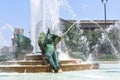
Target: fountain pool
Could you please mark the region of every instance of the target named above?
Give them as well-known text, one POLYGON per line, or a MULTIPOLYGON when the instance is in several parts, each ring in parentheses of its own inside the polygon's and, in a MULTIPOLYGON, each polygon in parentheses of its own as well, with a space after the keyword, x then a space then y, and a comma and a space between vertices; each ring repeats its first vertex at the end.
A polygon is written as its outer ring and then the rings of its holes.
POLYGON ((81 80, 79 79, 84 80, 120 80, 120 75, 119 77, 120 71, 120 64, 116 63, 118 64, 100 64, 100 68, 96 70, 90 70, 76 71, 64 72, 55 74, 53 73, 0 73, 0 80, 22 80, 20 79, 25 80, 81 80))

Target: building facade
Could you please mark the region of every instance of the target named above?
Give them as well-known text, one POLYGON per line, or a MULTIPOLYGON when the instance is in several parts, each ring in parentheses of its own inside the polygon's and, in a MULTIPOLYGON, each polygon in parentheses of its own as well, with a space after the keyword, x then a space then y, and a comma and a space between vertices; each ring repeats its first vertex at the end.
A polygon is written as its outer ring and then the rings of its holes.
MULTIPOLYGON (((119 20, 106 20, 106 27, 105 26, 105 20, 80 20, 79 23, 81 27, 81 29, 95 29, 100 28, 104 28, 110 27, 108 26, 113 25, 117 22, 119 22, 119 20)), ((71 23, 75 23, 77 21, 75 20, 67 20, 67 22, 71 23)))
POLYGON ((18 37, 17 39, 17 34, 21 34, 24 35, 24 29, 20 28, 15 28, 14 31, 12 38, 12 51, 15 52, 16 50, 17 43, 18 37))

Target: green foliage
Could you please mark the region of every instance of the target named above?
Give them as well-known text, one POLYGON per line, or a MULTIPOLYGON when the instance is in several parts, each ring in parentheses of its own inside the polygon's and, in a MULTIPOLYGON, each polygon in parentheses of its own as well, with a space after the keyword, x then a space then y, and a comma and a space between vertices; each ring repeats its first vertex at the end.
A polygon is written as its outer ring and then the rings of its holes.
POLYGON ((86 55, 84 53, 80 52, 71 52, 70 55, 71 56, 74 58, 76 58, 81 59, 85 61, 86 59, 86 55))
POLYGON ((94 48, 94 45, 95 47, 98 42, 98 39, 101 38, 101 32, 103 31, 97 30, 84 30, 83 36, 84 34, 86 36, 89 43, 90 52, 93 52, 94 48))
MULTIPOLYGON (((82 60, 85 60, 85 57, 87 57, 89 50, 89 46, 88 48, 89 44, 87 41, 86 35, 83 34, 83 30, 80 29, 80 26, 76 25, 75 24, 67 34, 65 38, 64 39, 65 42, 67 47, 69 48, 67 49, 71 51, 68 51, 72 54, 69 54, 73 57, 77 57, 75 58, 79 57, 80 59, 80 57, 84 59, 82 60), (78 53, 73 53, 76 52, 78 53), (84 55, 84 57, 82 56, 83 55, 84 55), (82 53, 82 55, 81 54, 82 53)), ((65 32, 71 25, 70 24, 66 24, 65 23, 64 28, 61 28, 66 30, 62 30, 65 32)))
POLYGON ((106 39, 103 40, 103 42, 102 40, 100 44, 99 42, 98 51, 99 53, 106 54, 110 54, 114 53, 114 51, 112 47, 110 42, 106 39))
POLYGON ((15 57, 14 53, 4 53, 6 54, 1 54, 0 57, 0 61, 5 61, 13 59, 15 57))
MULTIPOLYGON (((108 57, 109 59, 108 55, 111 55, 117 52, 117 54, 119 54, 120 56, 119 52, 120 54, 120 27, 119 29, 120 23, 118 27, 118 24, 117 26, 115 25, 108 29, 107 28, 105 29, 100 29, 102 28, 94 30, 92 29, 93 30, 87 29, 83 30, 79 27, 81 26, 74 25, 74 27, 72 27, 72 28, 67 34, 64 40, 65 40, 66 45, 72 54, 70 55, 74 56, 78 56, 80 54, 78 53, 79 54, 75 53, 74 54, 71 52, 81 52, 87 57, 88 54, 91 53, 105 54, 107 59, 108 57)), ((72 25, 72 23, 66 22, 62 25, 64 25, 62 29, 63 33, 64 32, 72 25)))
POLYGON ((108 35, 109 37, 111 42, 115 48, 118 52, 119 54, 120 52, 120 31, 119 27, 114 27, 113 29, 113 27, 109 30, 108 35))
POLYGON ((95 58, 95 60, 100 61, 118 61, 120 59, 114 54, 108 54, 106 57, 106 54, 99 54, 99 58, 95 58))

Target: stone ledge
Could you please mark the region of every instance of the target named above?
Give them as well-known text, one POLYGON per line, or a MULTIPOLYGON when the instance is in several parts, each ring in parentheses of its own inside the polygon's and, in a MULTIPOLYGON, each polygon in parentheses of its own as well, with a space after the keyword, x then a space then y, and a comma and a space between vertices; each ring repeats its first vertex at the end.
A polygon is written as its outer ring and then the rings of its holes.
MULTIPOLYGON (((23 72, 28 73, 34 73, 47 72, 51 71, 51 69, 49 65, 0 65, 0 71, 3 72, 12 72, 25 73, 23 72)), ((95 64, 63 64, 61 65, 61 69, 64 71, 76 71, 85 70, 98 69, 99 68, 99 64, 97 63, 93 63, 95 64)))

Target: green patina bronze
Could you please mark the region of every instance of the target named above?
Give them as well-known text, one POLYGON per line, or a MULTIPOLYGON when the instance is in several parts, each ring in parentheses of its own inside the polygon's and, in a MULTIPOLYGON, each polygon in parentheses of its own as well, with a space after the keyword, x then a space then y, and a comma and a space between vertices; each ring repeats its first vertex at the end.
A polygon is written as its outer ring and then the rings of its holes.
POLYGON ((31 43, 30 39, 26 37, 21 34, 17 34, 18 41, 17 42, 17 47, 22 50, 23 48, 23 50, 29 48, 27 47, 31 46, 30 42, 31 43))
POLYGON ((26 54, 27 53, 31 53, 33 50, 33 46, 31 45, 31 41, 28 37, 24 36, 21 34, 17 34, 17 38, 18 38, 17 42, 17 46, 16 57, 17 55, 17 54, 22 53, 26 54))
POLYGON ((47 33, 48 34, 46 34, 42 32, 39 37, 38 43, 43 54, 50 64, 54 71, 54 72, 58 72, 58 71, 60 68, 60 62, 58 58, 58 51, 56 50, 56 46, 57 44, 61 39, 62 38, 57 35, 53 34, 50 33, 50 29, 49 28, 47 33))

